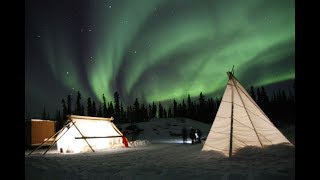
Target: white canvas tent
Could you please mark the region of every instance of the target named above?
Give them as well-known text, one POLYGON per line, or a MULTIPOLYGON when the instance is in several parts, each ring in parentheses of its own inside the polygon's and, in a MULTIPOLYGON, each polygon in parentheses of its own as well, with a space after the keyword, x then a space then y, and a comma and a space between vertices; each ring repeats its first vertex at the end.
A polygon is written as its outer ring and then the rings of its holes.
POLYGON ((260 108, 230 71, 228 73, 229 79, 217 113, 204 145, 201 151, 208 151, 213 150, 222 152, 225 155, 230 157, 239 149, 246 146, 252 146, 263 147, 276 144, 285 143, 292 145, 281 132, 277 129, 266 115, 260 108))
POLYGON ((67 122, 65 124, 62 129, 52 136, 51 138, 54 137, 54 142, 47 150, 44 154, 56 143, 58 151, 62 153, 77 153, 81 152, 92 151, 115 147, 124 146, 128 147, 127 140, 123 135, 118 129, 113 122, 112 123, 113 118, 92 117, 86 116, 70 115, 67 122))

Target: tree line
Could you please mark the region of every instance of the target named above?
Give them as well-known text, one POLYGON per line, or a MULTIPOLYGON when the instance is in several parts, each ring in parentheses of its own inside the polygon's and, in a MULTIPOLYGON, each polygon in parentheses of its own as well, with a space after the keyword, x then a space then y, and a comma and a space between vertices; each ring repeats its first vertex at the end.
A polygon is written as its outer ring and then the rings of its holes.
MULTIPOLYGON (((218 110, 220 104, 221 98, 206 98, 201 91, 197 98, 191 99, 189 93, 186 98, 179 101, 173 99, 171 103, 166 107, 160 102, 153 102, 150 104, 141 103, 137 97, 133 104, 126 107, 123 106, 118 92, 113 93, 113 101, 107 101, 103 93, 102 98, 102 103, 97 103, 89 97, 82 104, 82 94, 78 91, 74 103, 71 94, 61 100, 62 110, 58 109, 53 119, 58 122, 58 129, 61 128, 66 121, 69 114, 90 116, 105 117, 114 117, 114 123, 131 123, 144 122, 156 117, 161 118, 169 118, 184 117, 210 124, 212 123, 218 110)), ((253 100, 256 102, 277 127, 286 124, 295 124, 295 97, 291 92, 287 93, 283 90, 275 90, 271 96, 268 95, 263 86, 255 88, 252 85, 248 91, 253 100)), ((42 114, 42 119, 50 119, 49 113, 44 108, 42 114)))

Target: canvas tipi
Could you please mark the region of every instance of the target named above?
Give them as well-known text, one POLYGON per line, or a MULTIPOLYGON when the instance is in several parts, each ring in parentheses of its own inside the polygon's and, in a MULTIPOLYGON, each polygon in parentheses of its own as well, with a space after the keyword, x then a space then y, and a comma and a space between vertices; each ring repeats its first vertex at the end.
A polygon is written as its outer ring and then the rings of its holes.
POLYGON ((62 153, 77 153, 81 152, 92 151, 115 147, 124 146, 128 147, 128 141, 124 136, 118 129, 113 122, 113 118, 93 117, 87 116, 69 115, 68 120, 62 128, 56 134, 50 137, 54 139, 54 143, 50 146, 44 154, 56 143, 58 151, 62 153))
POLYGON ((287 143, 292 145, 281 132, 277 129, 266 115, 260 108, 231 72, 227 72, 229 79, 217 113, 204 145, 202 151, 206 151, 213 150, 222 152, 225 155, 230 157, 239 149, 246 146, 251 146, 264 147, 268 145, 287 143))

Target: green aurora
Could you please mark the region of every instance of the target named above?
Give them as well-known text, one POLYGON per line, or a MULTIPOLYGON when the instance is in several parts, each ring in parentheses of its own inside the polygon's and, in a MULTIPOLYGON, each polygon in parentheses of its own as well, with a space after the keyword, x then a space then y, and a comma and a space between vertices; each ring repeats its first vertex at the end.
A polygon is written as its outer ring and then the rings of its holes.
MULTIPOLYGON (((41 37, 38 41, 42 55, 40 59, 49 67, 51 76, 66 89, 58 98, 65 96, 71 89, 75 91, 79 90, 85 96, 91 96, 101 102, 103 93, 110 102, 115 91, 119 91, 121 100, 125 104, 132 103, 136 97, 147 103, 160 101, 181 100, 189 94, 193 97, 198 97, 200 92, 210 96, 221 96, 227 82, 227 72, 235 65, 235 75, 244 86, 255 85, 266 85, 295 79, 295 5, 293 0, 270 0, 266 1, 258 0, 229 0, 225 1, 205 0, 130 0, 104 1, 94 0, 82 2, 80 10, 75 12, 63 7, 60 14, 78 17, 78 21, 60 23, 61 19, 52 20, 53 14, 60 6, 55 6, 41 18, 41 22, 47 21, 48 27, 54 27, 41 31, 41 37)), ((41 84, 27 73, 26 81, 28 92, 33 98, 40 87, 48 91, 48 87, 34 86, 29 84, 41 84)), ((30 65, 28 71, 33 71, 30 65)))

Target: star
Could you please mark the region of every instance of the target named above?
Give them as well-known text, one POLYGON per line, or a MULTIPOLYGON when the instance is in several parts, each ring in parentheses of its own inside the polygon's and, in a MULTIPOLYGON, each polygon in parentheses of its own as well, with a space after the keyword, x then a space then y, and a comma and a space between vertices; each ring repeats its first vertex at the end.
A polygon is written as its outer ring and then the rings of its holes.
POLYGON ((67 73, 66 71, 67 75, 69 74, 68 70, 67 73))
POLYGON ((138 52, 134 51, 135 54, 138 52))
POLYGON ((109 9, 110 8, 113 6, 109 5, 109 9))
POLYGON ((41 29, 41 31, 47 31, 47 27, 45 26, 44 25, 41 29))

